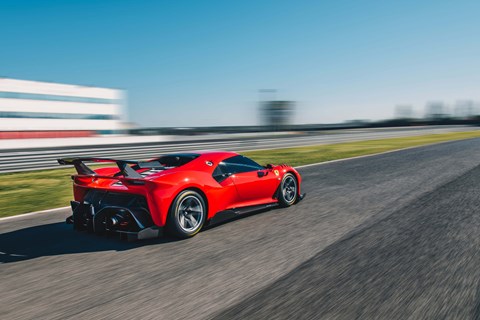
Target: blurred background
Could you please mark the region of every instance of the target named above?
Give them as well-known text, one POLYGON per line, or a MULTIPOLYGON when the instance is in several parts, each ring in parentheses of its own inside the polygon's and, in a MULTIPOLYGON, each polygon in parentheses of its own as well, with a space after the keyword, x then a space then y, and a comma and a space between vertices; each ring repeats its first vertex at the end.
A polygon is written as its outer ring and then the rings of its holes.
POLYGON ((315 1, 243 1, 239 2, 155 1, 7 1, 0 2, 0 145, 10 139, 73 138, 120 135, 195 135, 213 133, 320 130, 324 129, 441 124, 477 124, 480 112, 479 93, 480 73, 478 29, 475 24, 480 7, 479 1, 435 2, 404 1, 400 2, 354 1, 319 2, 315 1))

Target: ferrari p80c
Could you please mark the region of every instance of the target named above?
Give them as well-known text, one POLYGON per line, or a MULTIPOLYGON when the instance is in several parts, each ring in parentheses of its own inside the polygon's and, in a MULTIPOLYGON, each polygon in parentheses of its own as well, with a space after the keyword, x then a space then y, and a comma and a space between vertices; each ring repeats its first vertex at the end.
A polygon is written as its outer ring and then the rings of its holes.
POLYGON ((268 165, 264 167, 246 157, 233 152, 210 151, 204 152, 169 154, 147 161, 134 161, 99 158, 69 158, 57 159, 61 165, 75 165, 77 174, 72 176, 73 183, 74 199, 71 203, 73 214, 66 220, 78 230, 87 230, 95 233, 116 232, 129 239, 142 239, 160 236, 164 230, 172 236, 183 238, 192 237, 201 230, 203 226, 225 214, 233 216, 271 206, 290 206, 302 199, 304 195, 300 193, 301 175, 293 168, 286 165, 268 165), (111 162, 117 165, 93 170, 84 162, 111 162))

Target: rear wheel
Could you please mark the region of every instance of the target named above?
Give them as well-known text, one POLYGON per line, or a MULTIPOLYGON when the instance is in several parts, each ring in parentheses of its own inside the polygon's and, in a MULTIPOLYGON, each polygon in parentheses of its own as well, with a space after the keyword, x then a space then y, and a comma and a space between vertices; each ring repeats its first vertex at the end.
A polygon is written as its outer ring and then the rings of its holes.
POLYGON ((286 207, 290 206, 296 202, 298 195, 298 183, 296 177, 291 173, 286 173, 283 178, 280 187, 278 194, 279 203, 282 207, 286 207))
POLYGON ((198 192, 191 190, 185 190, 178 194, 173 203, 170 210, 167 223, 167 230, 172 235, 179 238, 188 238, 193 236, 199 232, 204 224, 206 219, 206 204, 202 196, 198 192))

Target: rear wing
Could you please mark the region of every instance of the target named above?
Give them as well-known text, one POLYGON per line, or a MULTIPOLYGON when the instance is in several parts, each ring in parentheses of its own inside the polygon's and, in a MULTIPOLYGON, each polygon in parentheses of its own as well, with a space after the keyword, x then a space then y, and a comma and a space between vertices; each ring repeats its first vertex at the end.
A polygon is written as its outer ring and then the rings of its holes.
POLYGON ((79 175, 97 176, 96 172, 87 166, 84 162, 103 162, 116 163, 121 172, 126 178, 135 179, 143 179, 143 176, 135 170, 147 168, 150 169, 166 169, 157 161, 143 161, 121 160, 106 158, 99 158, 79 157, 76 158, 61 158, 57 160, 60 165, 74 165, 76 170, 79 175))

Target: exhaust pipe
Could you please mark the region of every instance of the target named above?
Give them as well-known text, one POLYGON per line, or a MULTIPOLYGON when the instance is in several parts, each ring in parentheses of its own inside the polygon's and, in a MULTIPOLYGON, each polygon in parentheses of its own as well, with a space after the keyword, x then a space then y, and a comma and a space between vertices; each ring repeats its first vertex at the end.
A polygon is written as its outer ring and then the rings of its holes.
POLYGON ((66 219, 66 223, 73 224, 75 230, 85 230, 97 234, 103 234, 107 231, 119 233, 121 237, 130 240, 146 239, 159 237, 163 232, 162 228, 156 227, 153 223, 148 211, 144 208, 134 208, 130 209, 118 207, 104 207, 96 211, 93 205, 88 203, 72 201, 72 215, 66 219))
POLYGON ((106 228, 112 230, 125 230, 129 227, 131 222, 131 218, 130 214, 126 211, 122 210, 110 216, 107 216, 105 221, 106 225, 106 228))

